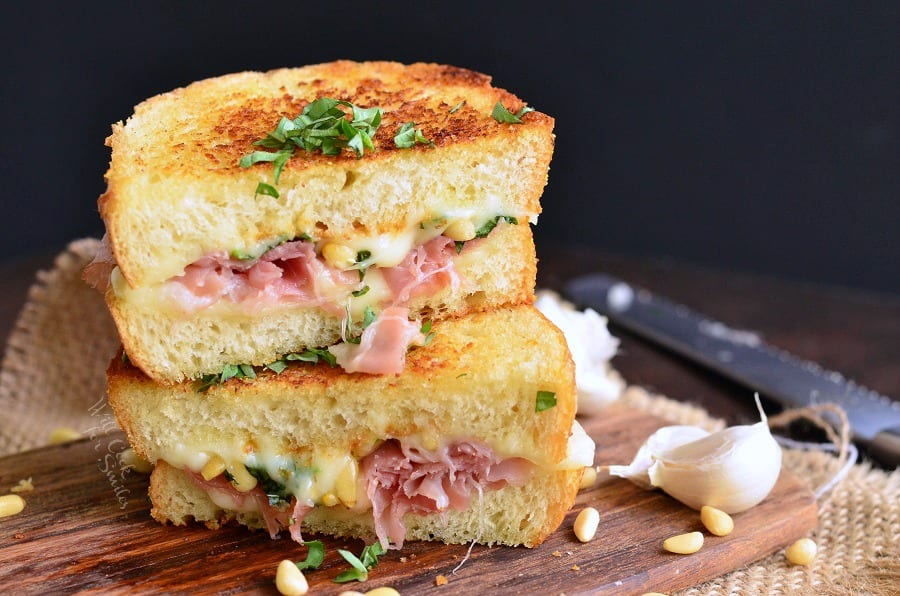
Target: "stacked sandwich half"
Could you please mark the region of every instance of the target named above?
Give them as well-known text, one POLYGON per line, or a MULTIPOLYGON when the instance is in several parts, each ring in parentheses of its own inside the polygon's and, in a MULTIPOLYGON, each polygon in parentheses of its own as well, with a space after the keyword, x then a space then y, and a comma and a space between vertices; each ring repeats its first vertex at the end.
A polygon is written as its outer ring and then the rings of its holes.
POLYGON ((562 333, 533 308, 536 261, 529 223, 537 219, 553 146, 552 121, 477 73, 445 65, 339 62, 303 68, 238 74, 203 81, 142 102, 126 123, 113 126, 108 189, 99 202, 110 250, 92 265, 86 275, 102 285, 125 350, 108 368, 109 400, 136 453, 155 464, 149 487, 154 518, 180 525, 194 519, 212 528, 231 520, 301 540, 301 531, 379 539, 384 546, 400 547, 406 538, 535 546, 559 525, 577 490, 583 467, 592 463, 594 445, 575 422, 574 367, 562 333))

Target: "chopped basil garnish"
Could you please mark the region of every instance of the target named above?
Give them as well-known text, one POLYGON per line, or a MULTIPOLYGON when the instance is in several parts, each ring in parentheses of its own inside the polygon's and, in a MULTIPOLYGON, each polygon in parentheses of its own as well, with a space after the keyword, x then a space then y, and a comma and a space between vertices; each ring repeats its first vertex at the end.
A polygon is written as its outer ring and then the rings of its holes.
MULTIPOLYGON (((349 102, 325 97, 317 99, 305 106, 300 115, 292 120, 282 117, 274 130, 268 133, 265 138, 255 141, 254 145, 277 150, 273 151, 255 151, 243 156, 239 162, 240 167, 247 168, 259 162, 274 162, 274 185, 278 184, 284 167, 298 147, 308 152, 320 151, 326 155, 339 155, 345 146, 352 149, 360 159, 366 150, 375 151, 372 139, 381 123, 382 113, 380 108, 362 108, 349 102), (339 106, 349 107, 351 119, 347 120, 347 114, 339 106)), ((278 198, 279 194, 273 185, 259 182, 255 195, 264 194, 278 198)))
POLYGON ((316 364, 321 360, 327 363, 333 367, 337 365, 335 356, 325 348, 311 348, 299 353, 289 353, 282 357, 282 360, 289 361, 301 361, 316 364))
POLYGON ((519 224, 517 218, 513 216, 507 216, 501 215, 488 220, 476 231, 475 238, 484 238, 488 236, 493 229, 494 229, 501 219, 511 224, 515 225, 519 224))
POLYGON ((557 402, 556 395, 554 392, 546 391, 538 391, 537 393, 535 411, 537 412, 541 412, 556 406, 557 402))
POLYGON ((369 292, 370 288, 367 284, 360 289, 355 291, 351 293, 353 297, 359 297, 364 295, 369 292))
POLYGON ((457 255, 461 253, 465 244, 465 241, 455 241, 455 247, 457 255))
POLYGON ((235 364, 228 364, 223 369, 221 373, 203 375, 196 383, 196 390, 201 393, 205 392, 214 385, 222 384, 233 378, 240 378, 255 379, 256 375, 255 371, 251 365, 247 364, 233 365, 235 364))
POLYGON ((308 569, 316 569, 321 565, 324 560, 325 551, 324 544, 319 540, 302 542, 308 548, 307 558, 303 561, 294 564, 302 571, 308 569))
POLYGON ((274 186, 267 184, 263 182, 259 182, 257 186, 254 194, 254 198, 260 194, 274 197, 275 198, 279 198, 279 194, 277 190, 274 186))
POLYGON ((415 127, 415 122, 407 122, 401 126, 394 138, 395 145, 399 148, 410 148, 418 144, 425 144, 434 147, 434 142, 426 138, 420 130, 415 127))
POLYGON ((357 557, 348 550, 338 549, 339 554, 353 567, 353 569, 342 572, 333 580, 336 583, 344 583, 356 580, 364 583, 368 578, 368 570, 378 565, 378 557, 384 555, 386 552, 379 542, 376 542, 371 545, 366 546, 363 550, 361 556, 357 557))
POLYGON ((420 332, 426 336, 422 345, 425 346, 429 345, 433 339, 436 333, 432 329, 433 321, 427 319, 420 328, 420 332))
POLYGON ((518 112, 514 114, 507 109, 499 100, 494 107, 491 114, 494 119, 500 123, 517 124, 523 123, 522 117, 528 113, 534 111, 534 108, 526 106, 522 107, 518 112))
POLYGON ((465 104, 467 100, 462 100, 451 108, 449 111, 449 114, 453 114, 460 110, 465 104))

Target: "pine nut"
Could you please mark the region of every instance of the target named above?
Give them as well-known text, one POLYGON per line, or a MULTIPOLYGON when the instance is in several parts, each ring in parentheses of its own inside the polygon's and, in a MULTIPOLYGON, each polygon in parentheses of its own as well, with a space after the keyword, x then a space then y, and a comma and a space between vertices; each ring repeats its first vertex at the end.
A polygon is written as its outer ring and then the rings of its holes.
POLYGON ((0 518, 11 516, 19 513, 25 508, 25 501, 21 496, 14 494, 8 494, 6 495, 0 496, 0 518))
POLYGON ((153 465, 136 454, 132 448, 126 448, 120 455, 120 461, 123 465, 128 467, 141 474, 150 474, 153 470, 153 465))
POLYGON ((734 522, 730 515, 725 512, 710 506, 702 506, 700 513, 701 521, 709 532, 717 536, 725 536, 731 533, 734 528, 734 522))
POLYGON ((211 480, 221 474, 226 470, 226 465, 223 459, 217 455, 212 455, 201 470, 201 476, 207 481, 211 480))
POLYGON ((355 506, 357 499, 357 488, 358 464, 355 458, 348 457, 347 461, 336 479, 334 489, 336 498, 347 507, 351 507, 355 506))
POLYGON ((815 542, 808 538, 803 538, 796 541, 785 550, 786 557, 789 562, 794 565, 809 565, 815 559, 817 552, 817 546, 815 542))
POLYGON ((227 466, 227 471, 232 475, 232 485, 240 492, 247 492, 256 487, 258 481, 247 469, 242 463, 237 463, 232 465, 227 466))
POLYGON ((467 241, 472 239, 475 237, 476 231, 473 222, 467 219, 458 219, 450 223, 444 231, 443 235, 452 240, 457 241, 467 241))
POLYGON ((279 564, 277 569, 275 582, 276 587, 280 594, 287 596, 301 596, 306 594, 309 590, 308 582, 300 569, 291 560, 282 560, 279 564))
POLYGON ((365 596, 365 594, 361 592, 352 590, 346 590, 348 591, 343 591, 338 594, 338 596, 365 596))
POLYGON ((65 427, 56 427, 51 433, 48 438, 48 444, 55 445, 66 443, 76 440, 82 437, 82 435, 79 431, 65 427))
POLYGON ((592 507, 587 507, 580 512, 576 518, 573 529, 576 536, 581 542, 589 542, 594 538, 599 522, 599 514, 598 510, 592 507))
POLYGON ((596 468, 591 466, 587 466, 589 467, 585 467, 580 485, 580 489, 584 489, 592 487, 596 482, 598 474, 596 468))
POLYGON ((400 596, 399 592, 395 589, 391 587, 384 586, 370 590, 365 593, 366 596, 400 596))
POLYGON ((356 257, 357 253, 349 246, 337 243, 326 243, 322 249, 322 256, 328 265, 336 269, 350 269, 356 262, 356 257))
POLYGON ((663 542, 663 548, 667 551, 678 554, 691 554, 697 552, 703 545, 704 540, 702 532, 692 532, 674 536, 667 539, 663 542))

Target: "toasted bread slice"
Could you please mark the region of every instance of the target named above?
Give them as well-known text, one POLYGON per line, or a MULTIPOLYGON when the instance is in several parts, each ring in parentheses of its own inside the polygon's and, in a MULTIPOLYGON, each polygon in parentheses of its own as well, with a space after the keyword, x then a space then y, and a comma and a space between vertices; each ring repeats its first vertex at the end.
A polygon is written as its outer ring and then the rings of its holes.
POLYGON ((501 124, 490 115, 497 101, 514 113, 526 104, 508 91, 492 87, 488 76, 449 65, 341 61, 302 68, 240 73, 206 80, 145 100, 125 123, 116 123, 107 143, 112 149, 106 192, 98 202, 123 277, 134 289, 155 284, 180 274, 187 265, 214 251, 249 251, 276 238, 309 235, 317 241, 341 241, 402 233, 427 221, 442 216, 474 220, 476 226, 497 215, 513 216, 523 222, 536 218, 553 148, 553 118, 536 111, 523 115, 521 124, 501 124), (238 160, 260 147, 252 145, 273 130, 281 117, 295 118, 308 103, 325 96, 383 110, 383 121, 373 138, 374 148, 359 158, 348 148, 335 157, 297 149, 285 166, 277 186, 279 197, 254 194, 259 182, 274 184, 271 162, 242 168, 238 160), (433 146, 424 143, 403 150, 395 145, 394 137, 406 122, 414 122, 433 146))
MULTIPOLYGON (((372 535, 372 509, 367 509, 366 459, 389 440, 422 452, 436 453, 465 441, 485 446, 498 461, 527 461, 530 473, 523 485, 508 485, 491 497, 485 488, 483 506, 475 499, 463 510, 452 513, 444 527, 438 515, 418 519, 416 512, 406 513, 408 537, 425 538, 431 535, 451 543, 475 539, 487 543, 536 545, 557 526, 572 503, 585 461, 572 454, 582 436, 572 439, 575 410, 574 368, 562 333, 531 306, 485 312, 441 323, 431 344, 411 351, 403 375, 377 376, 343 373, 326 365, 294 364, 279 374, 261 370, 255 380, 233 379, 199 394, 191 382, 167 387, 152 382, 137 369, 116 358, 108 371, 110 404, 136 452, 151 462, 167 462, 155 472, 152 491, 155 518, 180 524, 190 517, 213 525, 232 516, 252 526, 258 523, 259 515, 238 515, 242 509, 201 497, 204 489, 191 479, 216 457, 229 466, 261 467, 271 471, 274 466, 316 470, 315 478, 293 495, 314 507, 305 518, 310 529, 342 535, 372 535), (337 503, 327 495, 342 494, 339 477, 346 466, 358 471, 352 497, 337 503), (556 402, 537 407, 539 394, 556 402)), ((586 462, 592 462, 592 443, 586 462)))
MULTIPOLYGON (((110 284, 106 292, 106 300, 115 321, 125 350, 131 361, 157 382, 170 384, 222 371, 226 365, 250 364, 261 366, 291 352, 301 352, 305 349, 332 345, 340 340, 342 316, 331 310, 292 303, 251 310, 235 305, 223 304, 188 315, 166 301, 164 292, 159 288, 134 289, 123 282, 110 284)), ((511 305, 530 304, 533 299, 536 271, 534 247, 529 226, 500 223, 486 238, 468 246, 452 259, 460 284, 446 286, 436 293, 414 297, 409 304, 412 318, 433 320, 511 305)), ((374 296, 372 291, 354 302, 374 296)))

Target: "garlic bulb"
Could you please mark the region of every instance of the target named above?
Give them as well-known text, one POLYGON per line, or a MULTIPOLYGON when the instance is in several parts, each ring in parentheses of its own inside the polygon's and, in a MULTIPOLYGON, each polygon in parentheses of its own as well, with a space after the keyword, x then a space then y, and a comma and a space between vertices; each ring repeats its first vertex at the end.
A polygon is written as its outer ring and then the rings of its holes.
POLYGON ((757 395, 756 400, 762 420, 754 425, 733 426, 712 434, 700 428, 689 426, 670 426, 661 428, 647 439, 629 466, 609 466, 608 471, 612 475, 628 479, 645 488, 657 487, 688 506, 698 510, 706 504, 731 514, 738 513, 756 505, 766 497, 774 486, 780 473, 782 456, 781 449, 770 433, 765 415, 757 395))

